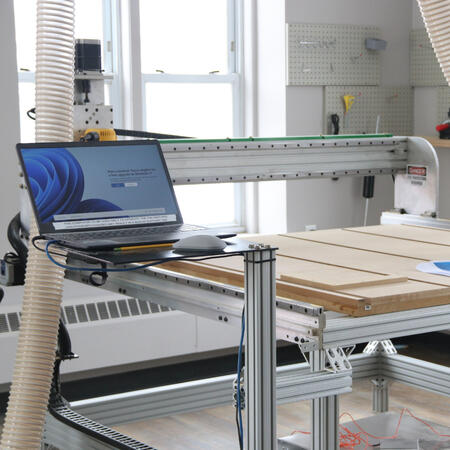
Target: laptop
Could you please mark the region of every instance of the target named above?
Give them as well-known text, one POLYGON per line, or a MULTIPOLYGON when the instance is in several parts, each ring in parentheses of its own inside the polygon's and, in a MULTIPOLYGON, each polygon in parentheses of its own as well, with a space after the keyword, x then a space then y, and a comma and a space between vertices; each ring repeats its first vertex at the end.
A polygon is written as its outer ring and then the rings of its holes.
POLYGON ((155 140, 138 140, 134 141, 17 144, 17 150, 40 233, 44 238, 55 240, 68 247, 89 250, 100 250, 155 244, 172 243, 194 234, 208 234, 223 238, 236 235, 198 226, 184 224, 169 174, 159 142, 155 140))

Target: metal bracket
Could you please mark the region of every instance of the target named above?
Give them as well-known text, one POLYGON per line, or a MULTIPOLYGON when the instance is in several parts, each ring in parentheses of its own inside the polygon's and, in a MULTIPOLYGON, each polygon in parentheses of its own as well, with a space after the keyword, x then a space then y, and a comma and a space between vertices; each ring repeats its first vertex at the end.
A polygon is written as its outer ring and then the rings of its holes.
POLYGON ((373 385, 376 389, 386 389, 388 385, 389 381, 388 379, 382 377, 378 377, 370 380, 373 385))
POLYGON ((387 412, 389 409, 389 380, 383 377, 378 377, 371 380, 372 386, 372 403, 373 411, 377 413, 387 412))
POLYGON ((352 368, 346 353, 341 347, 337 347, 333 349, 325 349, 325 370, 335 373, 347 370, 351 370, 352 368))
MULTIPOLYGON (((342 372, 343 371, 352 370, 351 364, 348 358, 349 358, 355 347, 355 345, 349 347, 343 348, 339 347, 327 349, 323 350, 325 359, 325 363, 324 370, 334 373, 342 372)), ((310 352, 304 351, 303 347, 300 343, 299 348, 307 363, 311 366, 310 352)))
POLYGON ((392 343, 393 342, 389 339, 385 340, 379 341, 372 341, 367 344, 363 351, 363 353, 367 354, 382 353, 388 355, 397 354, 397 351, 392 343))
POLYGON ((242 368, 240 376, 240 387, 239 392, 238 394, 237 382, 237 376, 233 381, 233 406, 238 409, 238 396, 239 394, 240 400, 240 409, 243 410, 245 409, 245 386, 244 371, 242 368))

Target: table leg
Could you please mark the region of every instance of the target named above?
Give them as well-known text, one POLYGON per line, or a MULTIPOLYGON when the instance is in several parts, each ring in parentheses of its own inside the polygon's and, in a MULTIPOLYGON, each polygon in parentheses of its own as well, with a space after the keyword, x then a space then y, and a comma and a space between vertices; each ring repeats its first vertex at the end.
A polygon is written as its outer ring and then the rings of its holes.
POLYGON ((389 408, 389 384, 388 380, 383 377, 379 377, 371 379, 372 387, 372 403, 373 411, 376 413, 388 412, 389 408))
MULTIPOLYGON (((339 450, 339 397, 336 395, 311 400, 311 416, 312 430, 311 439, 311 450, 339 450)), ((325 366, 325 352, 321 350, 310 352, 310 365, 313 372, 324 370, 325 366)))
POLYGON ((275 284, 275 251, 267 247, 260 250, 247 253, 245 259, 245 311, 246 333, 245 370, 246 411, 246 434, 245 445, 248 450, 274 450, 276 446, 276 354, 275 303, 276 299, 275 284))

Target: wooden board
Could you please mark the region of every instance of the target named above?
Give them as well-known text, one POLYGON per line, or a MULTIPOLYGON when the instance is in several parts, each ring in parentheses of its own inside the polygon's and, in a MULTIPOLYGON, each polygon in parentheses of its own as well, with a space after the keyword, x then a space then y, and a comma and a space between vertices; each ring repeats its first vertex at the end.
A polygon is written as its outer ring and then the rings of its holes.
MULTIPOLYGON (((321 305, 328 309, 356 316, 362 316, 450 303, 450 277, 427 274, 417 271, 416 266, 422 261, 432 259, 450 259, 450 232, 420 227, 389 225, 382 226, 277 235, 246 236, 248 240, 278 247, 276 264, 277 296, 321 305)), ((222 283, 240 286, 244 286, 244 264, 241 256, 198 262, 180 262, 164 264, 163 268, 222 283)))
POLYGON ((353 228, 345 228, 346 231, 362 233, 388 237, 405 240, 414 241, 425 243, 429 243, 447 246, 450 246, 450 230, 445 230, 407 225, 376 225, 378 226, 373 226, 353 228))
POLYGON ((441 276, 423 273, 416 270, 417 265, 423 261, 423 260, 365 251, 358 249, 342 247, 296 239, 278 235, 276 236, 258 236, 258 240, 266 244, 271 244, 279 248, 277 254, 303 260, 317 262, 332 266, 351 268, 363 271, 368 271, 376 273, 404 275, 411 279, 443 285, 450 286, 450 277, 441 276))
POLYGON ((450 249, 446 246, 435 244, 421 242, 363 233, 357 233, 344 229, 340 230, 324 230, 312 232, 292 233, 288 235, 293 238, 323 243, 380 253, 417 259, 424 261, 433 260, 442 260, 449 259, 450 253, 450 249))
POLYGON ((404 282, 408 281, 408 277, 395 275, 383 275, 340 268, 334 268, 328 267, 320 272, 306 273, 300 272, 299 276, 281 274, 280 279, 287 282, 326 289, 334 291, 342 291, 355 288, 404 282), (346 273, 348 271, 351 273, 346 273))

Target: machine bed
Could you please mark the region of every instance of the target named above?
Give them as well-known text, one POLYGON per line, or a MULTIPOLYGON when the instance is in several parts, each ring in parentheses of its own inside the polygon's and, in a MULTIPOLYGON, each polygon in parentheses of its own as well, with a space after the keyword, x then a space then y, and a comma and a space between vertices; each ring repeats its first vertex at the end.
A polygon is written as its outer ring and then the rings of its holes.
MULTIPOLYGON (((339 229, 277 235, 249 236, 249 240, 277 247, 277 296, 323 306, 328 310, 344 313, 355 317, 394 312, 446 304, 450 302, 450 278, 421 272, 416 269, 417 264, 425 261, 450 259, 450 230, 404 225, 380 225, 367 227, 339 229)), ((237 257, 212 260, 203 262, 174 262, 161 267, 187 275, 236 286, 244 286, 244 264, 241 257, 237 257)))

